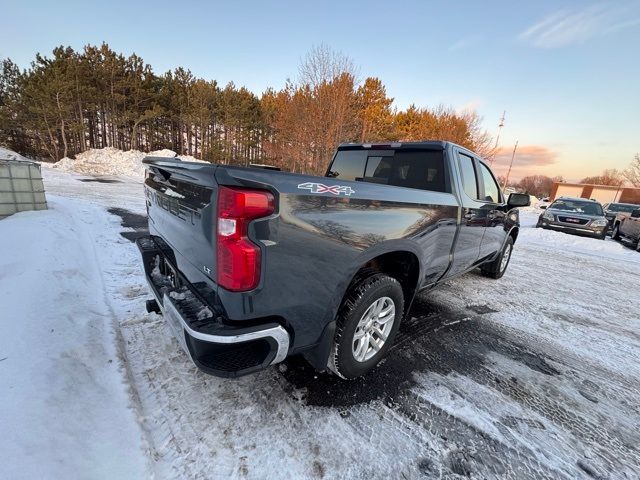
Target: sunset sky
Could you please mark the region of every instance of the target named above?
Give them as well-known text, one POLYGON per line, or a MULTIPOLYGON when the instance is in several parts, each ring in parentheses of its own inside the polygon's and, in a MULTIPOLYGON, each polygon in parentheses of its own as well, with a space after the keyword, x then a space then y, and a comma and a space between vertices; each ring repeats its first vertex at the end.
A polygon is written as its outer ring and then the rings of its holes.
POLYGON ((563 176, 570 181, 599 173, 606 168, 626 168, 640 148, 640 0, 601 3, 549 1, 527 2, 372 2, 226 2, 216 5, 212 2, 63 2, 2 0, 3 27, 0 31, 0 58, 9 57, 25 68, 38 52, 49 53, 54 46, 64 44, 79 49, 85 44, 107 42, 115 51, 140 54, 158 73, 181 65, 201 77, 245 86, 258 94, 268 87, 282 88, 287 78, 295 78, 300 60, 312 46, 322 43, 351 57, 359 69, 361 77, 379 76, 400 109, 414 103, 419 106, 453 105, 457 109, 472 108, 485 118, 485 127, 495 135, 500 115, 506 110, 506 122, 499 141, 503 149, 495 164, 498 174, 505 170, 516 140, 520 141, 512 178, 534 173, 563 176))

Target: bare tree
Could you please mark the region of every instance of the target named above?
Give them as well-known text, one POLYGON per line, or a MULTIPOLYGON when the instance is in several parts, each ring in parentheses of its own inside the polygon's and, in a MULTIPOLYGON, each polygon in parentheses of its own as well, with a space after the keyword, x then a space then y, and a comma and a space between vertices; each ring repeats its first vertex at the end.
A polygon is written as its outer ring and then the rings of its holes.
POLYGON ((619 186, 624 185, 625 179, 622 173, 616 169, 606 169, 601 174, 596 176, 586 177, 581 180, 581 183, 599 185, 615 186, 619 186))
POLYGON ((640 154, 636 153, 633 161, 630 165, 629 168, 623 171, 623 176, 635 187, 640 187, 640 154))
POLYGON ((299 82, 302 86, 306 85, 315 88, 325 83, 329 83, 343 74, 348 74, 356 81, 358 72, 352 59, 340 52, 334 50, 325 44, 320 44, 312 47, 300 64, 299 69, 299 82))
POLYGON ((497 152, 497 148, 495 146, 493 136, 483 127, 483 118, 474 110, 465 110, 457 114, 467 125, 473 150, 486 160, 493 161, 497 152))
POLYGON ((555 179, 542 175, 533 175, 522 178, 518 185, 519 188, 528 193, 540 197, 549 196, 555 179))

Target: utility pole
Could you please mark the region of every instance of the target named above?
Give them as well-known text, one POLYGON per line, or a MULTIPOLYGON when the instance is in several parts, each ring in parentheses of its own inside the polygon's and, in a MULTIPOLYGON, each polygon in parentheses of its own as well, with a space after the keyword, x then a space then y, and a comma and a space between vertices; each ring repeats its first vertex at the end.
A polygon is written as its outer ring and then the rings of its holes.
POLYGON ((518 145, 518 141, 516 141, 512 155, 510 165, 508 170, 503 188, 503 192, 505 190, 508 184, 510 174, 513 164, 517 147, 518 145))
MULTIPOLYGON (((499 141, 501 130, 503 128, 506 114, 506 110, 502 112, 504 113, 503 114, 499 121, 498 130, 494 147, 494 153, 497 152, 497 149, 499 141)), ((494 156, 490 161, 491 166, 492 166, 494 161, 495 155, 494 156)))

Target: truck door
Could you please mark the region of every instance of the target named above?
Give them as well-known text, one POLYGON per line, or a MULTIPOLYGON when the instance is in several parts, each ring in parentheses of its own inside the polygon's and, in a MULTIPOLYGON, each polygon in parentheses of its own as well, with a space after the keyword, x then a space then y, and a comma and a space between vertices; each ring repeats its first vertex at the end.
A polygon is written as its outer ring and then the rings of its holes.
POLYGON ((497 251, 501 249, 504 241, 508 233, 505 228, 506 212, 498 208, 504 205, 504 200, 497 182, 494 177, 490 169, 482 162, 478 160, 476 164, 479 168, 480 192, 480 197, 483 204, 482 209, 485 222, 485 230, 480 249, 480 261, 486 260, 493 256, 497 251))
POLYGON ((480 192, 480 186, 477 163, 473 157, 462 151, 455 149, 455 157, 452 163, 456 163, 459 174, 458 188, 461 205, 461 216, 459 230, 454 248, 452 264, 447 276, 451 276, 469 269, 477 263, 480 256, 480 248, 485 230, 485 224, 486 214, 485 203, 479 200, 480 192))

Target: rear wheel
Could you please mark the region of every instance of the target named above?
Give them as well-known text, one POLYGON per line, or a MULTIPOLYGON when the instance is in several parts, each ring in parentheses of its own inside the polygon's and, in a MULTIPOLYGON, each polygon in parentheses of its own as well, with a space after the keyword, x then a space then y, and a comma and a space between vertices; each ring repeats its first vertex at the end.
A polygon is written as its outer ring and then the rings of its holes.
POLYGON ((496 279, 498 279, 502 277, 506 271, 513 249, 513 237, 509 236, 501 252, 496 259, 492 262, 481 266, 481 273, 485 276, 496 279))
POLYGON ((376 274, 362 281, 350 289, 338 315, 333 348, 329 358, 328 367, 342 378, 351 379, 364 375, 375 367, 384 357, 392 344, 402 319, 404 308, 404 297, 402 287, 396 279, 383 274, 376 274))

